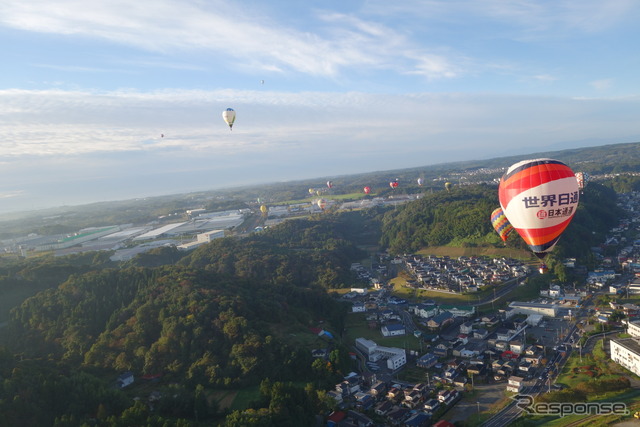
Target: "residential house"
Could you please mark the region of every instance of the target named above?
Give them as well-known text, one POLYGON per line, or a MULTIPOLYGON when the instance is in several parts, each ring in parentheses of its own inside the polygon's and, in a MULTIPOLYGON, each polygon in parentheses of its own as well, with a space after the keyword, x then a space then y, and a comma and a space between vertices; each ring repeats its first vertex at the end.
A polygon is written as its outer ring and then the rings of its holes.
POLYGON ((423 412, 417 412, 405 420, 404 425, 406 427, 426 427, 430 425, 431 417, 427 414, 423 412))
POLYGON ((489 331, 483 328, 479 328, 473 332, 473 338, 480 339, 486 339, 489 335, 489 331))
POLYGON ((358 427, 373 427, 374 423, 370 418, 363 414, 356 411, 349 410, 348 412, 347 410, 347 418, 351 419, 358 427))
POLYGON ((499 341, 508 341, 510 340, 512 336, 514 331, 511 331, 505 328, 499 328, 496 332, 496 340, 499 341))
POLYGON ((469 335, 473 333, 473 323, 469 321, 467 321, 460 325, 460 333, 469 335))
POLYGON ((406 330, 403 324, 399 323, 392 323, 394 324, 389 324, 382 326, 381 331, 383 336, 387 337, 392 336, 406 335, 406 330))
POLYGON ((370 390, 369 393, 376 398, 379 398, 386 395, 386 394, 388 387, 387 383, 382 381, 377 381, 376 383, 372 385, 370 390))
POLYGON ((374 411, 377 415, 384 416, 386 416, 388 412, 397 407, 392 401, 388 400, 384 400, 376 405, 374 411))
POLYGON ((354 396, 356 400, 356 406, 359 410, 366 411, 370 409, 375 403, 375 399, 370 393, 357 392, 354 396))
POLYGON ((422 383, 418 383, 413 386, 413 389, 418 391, 423 395, 429 391, 429 388, 427 384, 422 383))
POLYGON ((344 397, 353 395, 360 391, 360 386, 359 379, 355 377, 350 378, 346 379, 340 383, 337 384, 335 390, 339 393, 344 397))
POLYGON ((134 382, 134 377, 133 372, 129 371, 126 371, 118 376, 117 380, 117 384, 119 388, 124 388, 128 386, 134 382))
POLYGON ((329 416, 327 420, 327 427, 334 427, 340 425, 340 422, 344 420, 346 417, 346 413, 343 411, 333 411, 329 416))
POLYGON ((488 316, 484 316, 481 318, 481 322, 485 324, 486 326, 491 327, 497 325, 500 321, 500 319, 495 315, 486 315, 488 316))
POLYGON ((410 390, 405 390, 404 397, 405 402, 411 402, 412 406, 410 407, 414 407, 414 405, 422 400, 422 392, 421 394, 418 390, 412 389, 410 390))
POLYGON ((453 384, 457 387, 464 387, 468 382, 469 381, 467 377, 460 375, 454 379, 453 384))
POLYGON ((387 392, 387 398, 391 400, 397 400, 401 397, 404 397, 404 393, 403 390, 397 387, 391 387, 387 392))
POLYGON ((327 392, 327 396, 331 398, 336 401, 336 404, 339 404, 343 402, 343 396, 342 391, 332 390, 331 390, 327 392))
POLYGON ((440 403, 445 405, 449 405, 455 401, 456 401, 459 396, 459 394, 457 390, 453 389, 451 390, 441 390, 438 394, 438 399, 440 403))
POLYGON ((470 375, 483 375, 486 370, 486 368, 484 364, 480 363, 481 364, 470 364, 467 368, 467 373, 470 375))
POLYGON ((433 350, 434 355, 438 356, 439 357, 445 357, 449 355, 450 347, 448 344, 444 343, 440 343, 434 347, 433 350))
POLYGON ((435 303, 420 303, 413 307, 413 313, 417 316, 425 319, 434 316, 438 314, 438 309, 435 303))
POLYGON ((431 398, 424 402, 424 409, 431 412, 435 412, 440 406, 440 402, 436 399, 435 398, 431 398))
POLYGON ((512 375, 508 378, 507 391, 517 393, 521 392, 522 389, 524 385, 524 379, 521 377, 512 375))
POLYGON ((525 376, 530 375, 530 372, 534 370, 531 363, 527 361, 523 360, 522 360, 519 365, 518 367, 518 371, 522 372, 524 377, 525 376))
POLYGON ((426 354, 422 356, 416 361, 416 365, 419 367, 427 369, 433 367, 436 363, 437 365, 437 358, 434 354, 430 353, 426 353, 426 354))
POLYGON ((516 340, 517 341, 512 341, 509 343, 510 351, 511 351, 516 354, 522 354, 524 350, 524 343, 516 340))
POLYGON ((352 312, 365 312, 366 310, 365 304, 361 302, 354 302, 352 306, 352 312))
POLYGON ((395 426, 397 425, 401 425, 408 416, 410 414, 410 410, 406 408, 399 407, 394 409, 387 413, 386 418, 390 424, 395 426))
POLYGON ((454 319, 453 315, 450 311, 445 311, 429 319, 426 326, 430 329, 435 330, 443 328, 452 323, 453 323, 454 319))

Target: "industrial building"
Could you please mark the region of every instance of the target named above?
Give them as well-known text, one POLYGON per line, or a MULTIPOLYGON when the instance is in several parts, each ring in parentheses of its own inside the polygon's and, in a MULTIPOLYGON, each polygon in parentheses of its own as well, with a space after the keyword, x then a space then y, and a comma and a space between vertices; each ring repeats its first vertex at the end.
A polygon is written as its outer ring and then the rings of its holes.
POLYGON ((507 314, 507 318, 514 314, 519 314, 532 315, 539 314, 546 317, 556 317, 558 312, 558 305, 554 304, 535 303, 523 302, 514 302, 509 303, 509 308, 507 314))
POLYGON ((640 341, 636 338, 626 338, 622 339, 614 339, 610 341, 611 351, 611 359, 615 362, 637 375, 640 375, 640 341))

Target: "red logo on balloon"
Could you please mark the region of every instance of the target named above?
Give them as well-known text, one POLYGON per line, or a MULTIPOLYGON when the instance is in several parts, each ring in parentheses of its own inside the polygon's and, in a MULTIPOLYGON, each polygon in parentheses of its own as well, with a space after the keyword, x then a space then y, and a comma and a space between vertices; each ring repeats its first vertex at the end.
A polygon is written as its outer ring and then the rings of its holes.
POLYGON ((547 216, 547 211, 545 210, 541 210, 536 213, 538 214, 536 214, 539 219, 545 219, 547 216))

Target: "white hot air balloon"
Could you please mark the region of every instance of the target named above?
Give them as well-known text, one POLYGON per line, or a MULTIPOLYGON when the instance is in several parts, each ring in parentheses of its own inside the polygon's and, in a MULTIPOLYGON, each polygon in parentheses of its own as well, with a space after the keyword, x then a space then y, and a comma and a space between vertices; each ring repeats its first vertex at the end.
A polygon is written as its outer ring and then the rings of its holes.
POLYGON ((228 125, 231 131, 236 117, 236 115, 235 111, 231 108, 227 108, 224 112, 223 110, 222 116, 224 120, 228 125))

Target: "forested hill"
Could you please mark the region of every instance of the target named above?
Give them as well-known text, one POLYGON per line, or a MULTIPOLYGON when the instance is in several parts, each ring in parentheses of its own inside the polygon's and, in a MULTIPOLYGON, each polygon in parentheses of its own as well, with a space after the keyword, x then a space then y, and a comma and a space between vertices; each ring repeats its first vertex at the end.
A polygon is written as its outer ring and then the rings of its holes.
POLYGON ((490 224, 489 217, 492 211, 499 206, 496 186, 478 185, 455 189, 450 192, 444 191, 432 194, 426 194, 419 200, 386 213, 382 222, 382 244, 388 248, 393 253, 412 252, 428 246, 438 246, 466 242, 484 244, 496 244, 501 241, 490 224))
MULTIPOLYGON (((36 425, 51 425, 54 417, 73 416, 80 420, 90 417, 99 403, 105 405, 105 417, 120 417, 126 406, 115 396, 98 387, 86 396, 73 396, 84 404, 59 399, 54 409, 50 400, 52 395, 64 396, 70 383, 62 380, 69 372, 102 372, 99 378, 115 380, 117 373, 130 370, 138 377, 162 375, 164 384, 178 383, 187 390, 189 407, 193 408, 196 389, 211 390, 259 385, 262 380, 309 382, 322 385, 333 384, 349 369, 347 352, 338 339, 327 342, 309 329, 320 326, 330 331, 339 339, 347 309, 329 295, 326 288, 351 285, 350 263, 363 257, 348 235, 359 232, 350 225, 353 213, 292 221, 242 240, 222 239, 195 251, 174 265, 109 269, 73 275, 58 287, 46 290, 29 299, 12 313, 11 324, 3 331, 9 335, 5 342, 21 359, 9 357, 0 360, 0 372, 6 386, 0 390, 0 414, 14 421, 24 417, 36 425), (330 363, 314 364, 310 349, 328 347, 332 350, 330 363), (31 377, 26 364, 35 359, 48 359, 46 374, 40 370, 31 377), (25 388, 29 391, 23 405, 14 406, 12 393, 25 388), (49 389, 42 389, 43 378, 49 389)), ((193 411, 176 408, 184 403, 172 402, 160 415, 169 418, 180 416, 191 418, 193 411)), ((220 416, 214 404, 198 410, 202 419, 220 416)), ((303 418, 319 412, 319 408, 303 402, 302 407, 313 413, 299 414, 303 418)))

